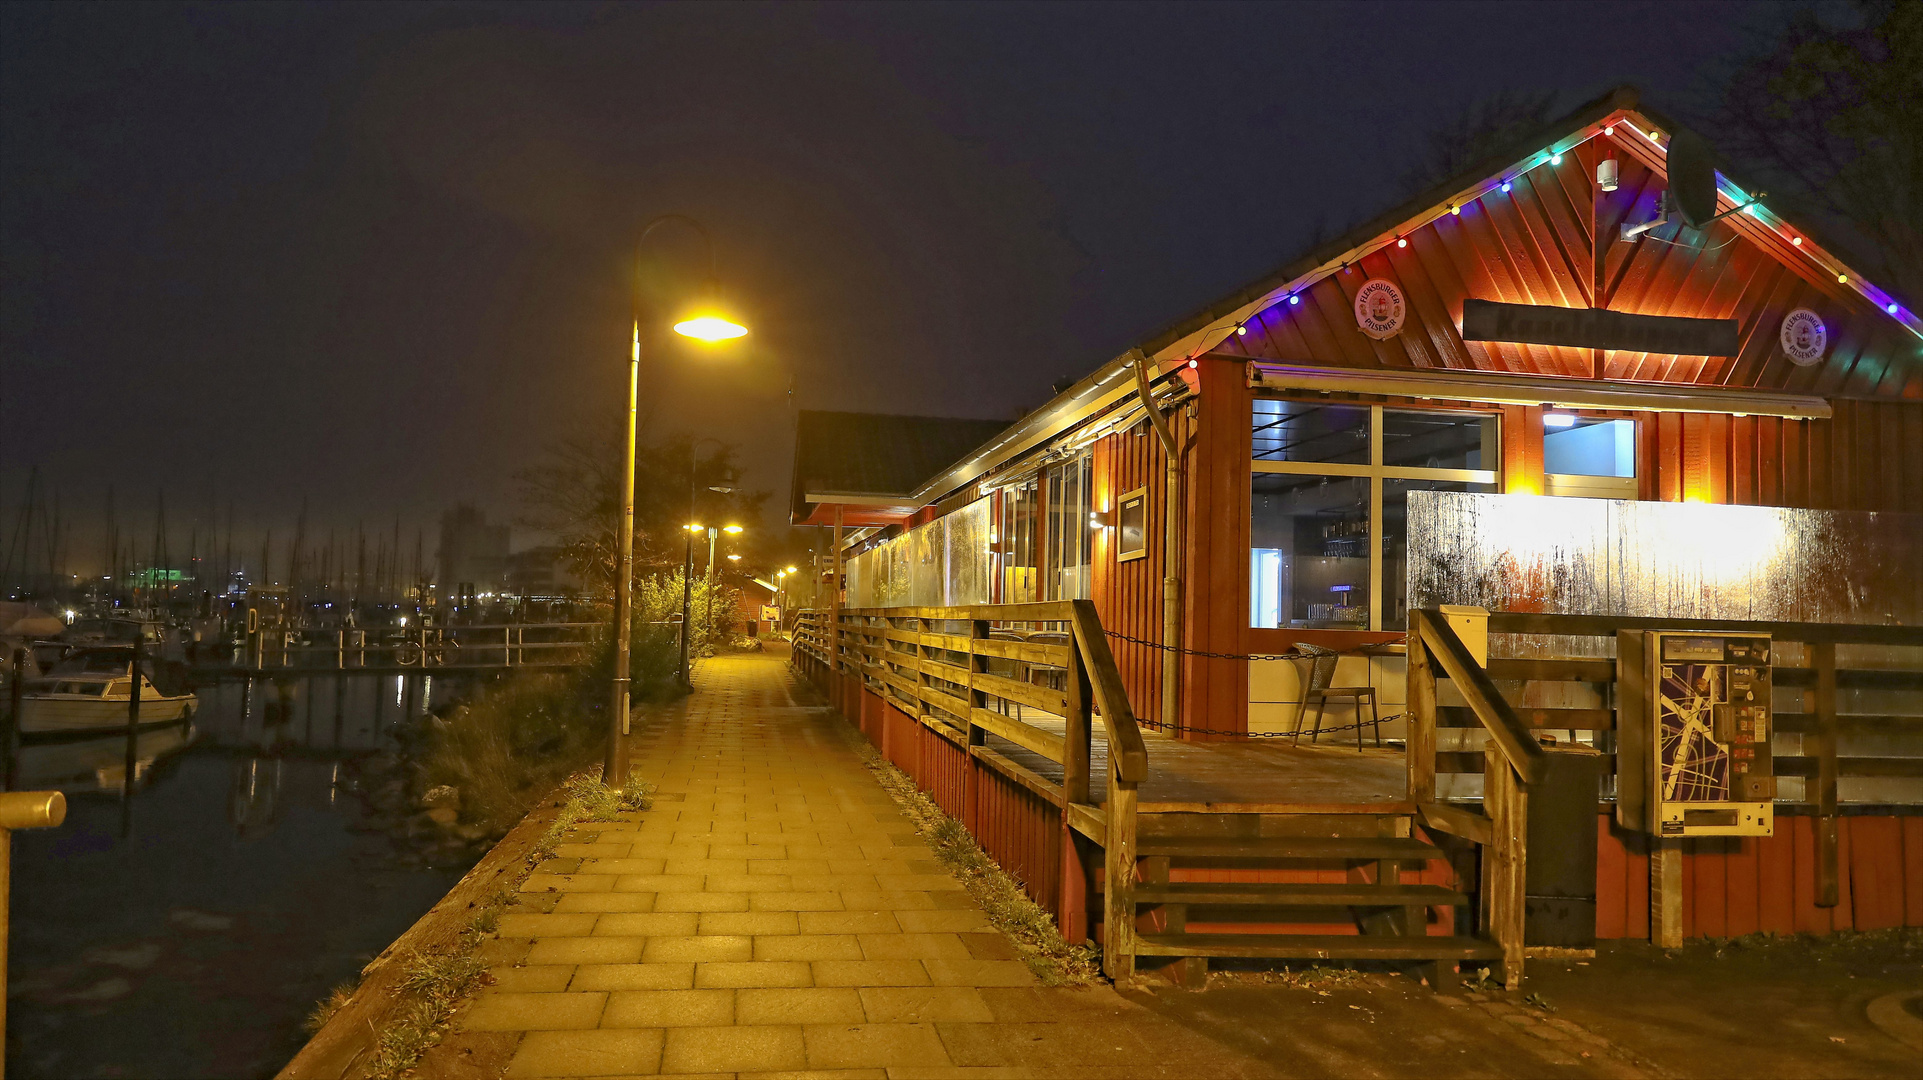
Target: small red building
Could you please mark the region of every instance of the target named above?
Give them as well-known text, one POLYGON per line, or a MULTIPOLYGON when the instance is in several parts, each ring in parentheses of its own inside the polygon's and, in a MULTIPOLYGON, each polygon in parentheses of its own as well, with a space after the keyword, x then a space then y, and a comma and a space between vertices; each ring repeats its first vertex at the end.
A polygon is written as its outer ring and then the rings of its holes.
MULTIPOLYGON (((889 491, 844 498, 797 478, 794 523, 838 526, 848 608, 938 607, 1086 598, 1095 602, 1136 715, 1192 740, 1298 730, 1306 665, 1269 659, 1309 645, 1344 651, 1334 683, 1373 686, 1384 714, 1404 711, 1402 658, 1365 655, 1362 646, 1402 642, 1409 628, 1407 507, 1412 493, 1435 490, 1909 513, 1923 512, 1923 320, 1804 229, 1707 167, 1682 167, 1699 142, 1622 90, 1588 104, 1516 148, 1376 218, 1141 342, 1030 413, 938 463, 917 456, 889 491)), ((1863 813, 1881 813, 1861 880, 1883 877, 1869 919, 1836 913, 1833 926, 1923 922, 1923 770, 1892 764, 1863 813)), ((1603 936, 1637 931, 1633 848, 1604 829, 1603 936)), ((1745 917, 1728 916, 1722 891, 1695 930, 1734 933, 1758 928, 1754 855, 1737 848, 1699 856, 1720 883, 1749 873, 1745 917)), ((1923 757, 1923 724, 1893 723, 1892 737, 1923 757)))

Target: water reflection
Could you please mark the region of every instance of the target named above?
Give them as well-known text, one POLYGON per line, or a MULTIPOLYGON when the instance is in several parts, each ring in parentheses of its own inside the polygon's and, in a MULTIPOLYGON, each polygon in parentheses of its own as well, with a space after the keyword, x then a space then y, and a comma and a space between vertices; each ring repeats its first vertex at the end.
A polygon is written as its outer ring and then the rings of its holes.
POLYGON ((430 868, 398 838, 364 795, 366 770, 396 750, 395 732, 450 688, 423 678, 326 677, 307 680, 234 682, 201 689, 198 739, 174 749, 141 745, 141 756, 157 762, 140 773, 130 840, 119 837, 118 775, 104 791, 94 767, 119 767, 125 740, 34 750, 67 754, 46 768, 70 777, 68 822, 60 829, 19 833, 14 839, 13 934, 8 1071, 11 1076, 270 1076, 300 1047, 302 1017, 332 986, 348 980, 443 895, 465 866, 430 868))

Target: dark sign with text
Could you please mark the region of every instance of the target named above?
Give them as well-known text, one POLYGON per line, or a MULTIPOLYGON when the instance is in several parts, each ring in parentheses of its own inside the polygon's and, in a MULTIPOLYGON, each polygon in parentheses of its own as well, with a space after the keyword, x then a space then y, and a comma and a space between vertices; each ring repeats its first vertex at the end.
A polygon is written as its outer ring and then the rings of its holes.
POLYGON ((1739 323, 1733 319, 1702 319, 1631 314, 1600 309, 1536 306, 1469 299, 1465 301, 1462 329, 1464 340, 1521 343, 1681 355, 1734 356, 1740 349, 1739 323))

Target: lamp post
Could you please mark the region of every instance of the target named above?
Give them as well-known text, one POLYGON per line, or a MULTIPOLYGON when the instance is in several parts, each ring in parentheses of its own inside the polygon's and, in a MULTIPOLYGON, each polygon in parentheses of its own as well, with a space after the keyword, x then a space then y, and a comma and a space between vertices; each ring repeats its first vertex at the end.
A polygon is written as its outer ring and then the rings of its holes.
MULTIPOLYGON (((621 514, 618 524, 619 542, 614 619, 615 645, 608 746, 602 782, 609 786, 625 786, 628 769, 626 741, 631 697, 630 654, 631 641, 635 457, 639 368, 641 359, 641 252, 649 236, 659 227, 676 222, 692 228, 701 238, 709 260, 709 293, 714 292, 714 249, 711 236, 701 224, 680 214, 667 214, 651 219, 643 228, 636 244, 637 275, 633 303, 633 325, 628 386, 621 514)), ((673 325, 680 335, 710 342, 728 340, 746 335, 747 329, 715 312, 699 312, 673 325)))
MULTIPOLYGON (((697 490, 696 451, 701 444, 711 442, 724 447, 725 443, 715 437, 702 437, 691 441, 689 455, 689 479, 690 485, 689 522, 685 527, 687 535, 684 563, 684 587, 679 644, 679 663, 677 678, 683 687, 691 689, 691 671, 689 658, 692 574, 692 558, 695 536, 703 532, 703 527, 695 522, 697 490)), ((723 494, 731 493, 735 488, 725 485, 710 485, 709 490, 723 494)))

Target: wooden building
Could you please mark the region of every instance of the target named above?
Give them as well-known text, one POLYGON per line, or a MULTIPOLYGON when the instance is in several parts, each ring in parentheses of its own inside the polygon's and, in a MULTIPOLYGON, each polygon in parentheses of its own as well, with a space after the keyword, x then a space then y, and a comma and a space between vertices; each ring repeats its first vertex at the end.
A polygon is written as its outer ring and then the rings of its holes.
MULTIPOLYGON (((958 610, 969 607, 1092 600, 1134 716, 1183 744, 1299 732, 1305 695, 1304 646, 1339 651, 1335 686, 1370 686, 1382 713, 1414 715, 1404 659, 1385 647, 1416 639, 1407 591, 1406 509, 1411 493, 1428 490, 1923 513, 1923 319, 1732 181, 1715 173, 1713 221, 1684 222, 1683 154, 1701 154, 1698 142, 1621 90, 1585 106, 1517 146, 1146 339, 1018 421, 937 465, 910 488, 843 501, 797 482, 795 523, 838 524, 838 549, 848 562, 844 608, 958 610)), ((1923 924, 1923 805, 1860 807, 1840 828, 1842 887, 1870 883, 1852 899, 1821 907, 1820 821, 1787 817, 1771 840, 1696 844, 1679 864, 1689 881, 1678 917, 1691 933, 1923 924)), ((1599 817, 1595 931, 1603 937, 1650 932, 1648 844, 1599 817)), ((1923 721, 1885 717, 1909 741, 1881 776, 1920 777, 1923 721)), ((1437 757, 1432 735, 1399 718, 1382 725, 1381 735, 1437 757)), ((1397 806, 1429 796, 1413 765, 1397 806)), ((1347 703, 1329 714, 1338 727, 1361 722, 1347 703)))

